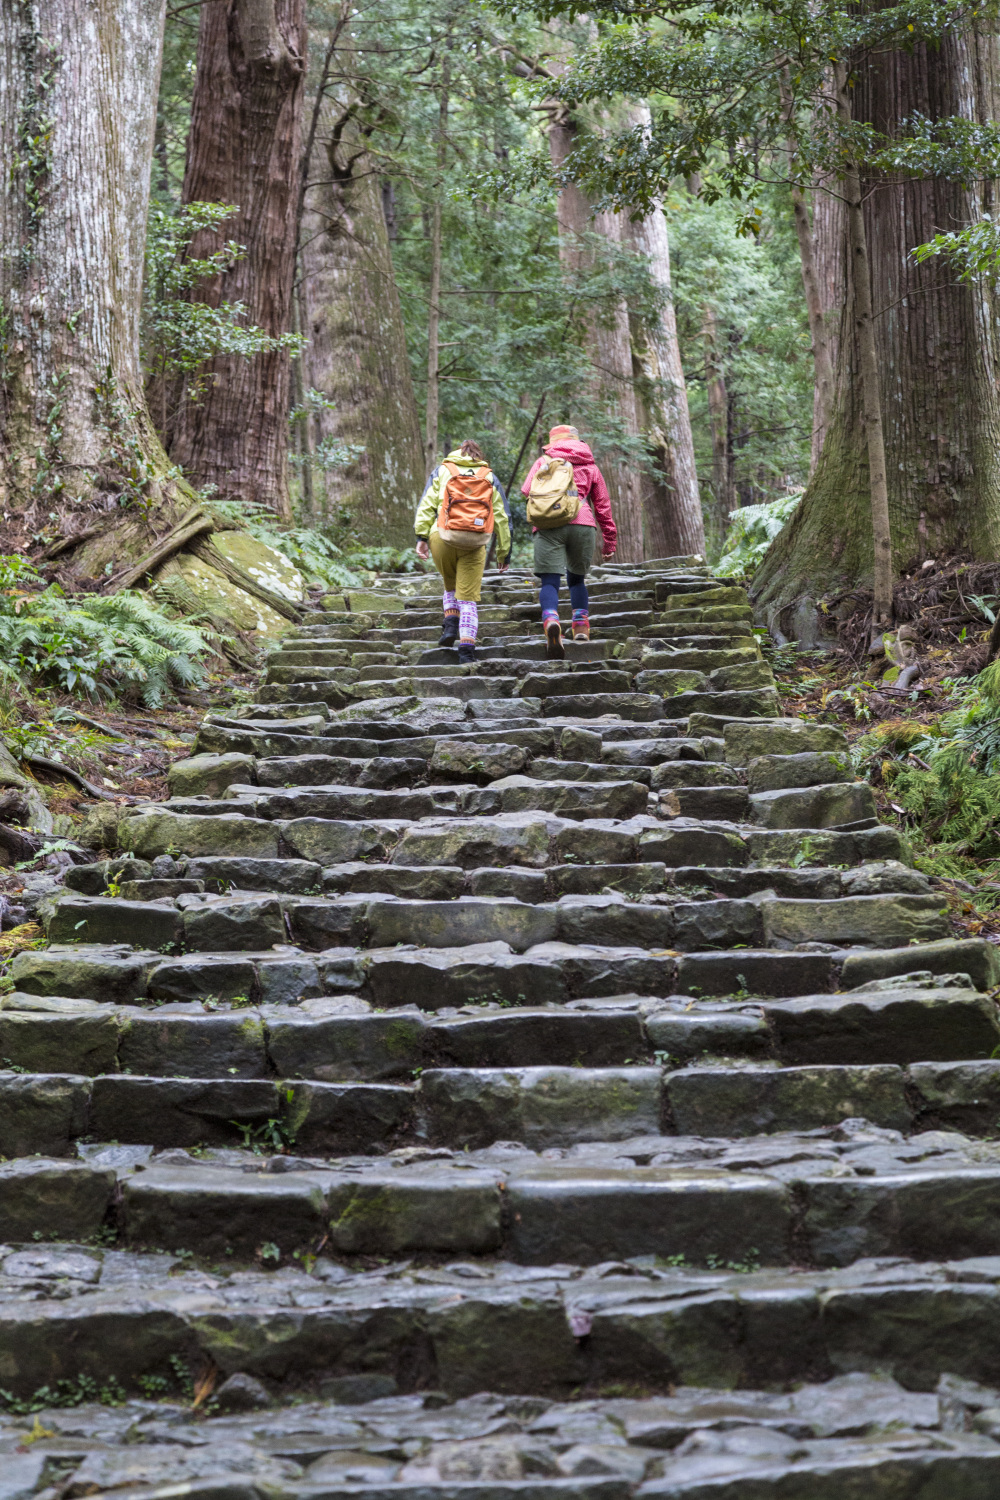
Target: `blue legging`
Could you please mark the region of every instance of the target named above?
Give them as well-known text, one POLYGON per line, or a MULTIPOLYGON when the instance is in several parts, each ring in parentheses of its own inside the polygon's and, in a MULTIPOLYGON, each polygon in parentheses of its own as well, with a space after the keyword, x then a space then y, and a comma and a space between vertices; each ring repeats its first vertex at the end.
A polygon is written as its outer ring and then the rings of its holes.
MULTIPOLYGON (((558 612, 559 592, 561 575, 557 573, 540 574, 540 584, 539 597, 543 615, 548 611, 558 612)), ((571 606, 575 610, 589 610, 589 597, 584 575, 580 575, 567 571, 566 577, 569 590, 571 606)))

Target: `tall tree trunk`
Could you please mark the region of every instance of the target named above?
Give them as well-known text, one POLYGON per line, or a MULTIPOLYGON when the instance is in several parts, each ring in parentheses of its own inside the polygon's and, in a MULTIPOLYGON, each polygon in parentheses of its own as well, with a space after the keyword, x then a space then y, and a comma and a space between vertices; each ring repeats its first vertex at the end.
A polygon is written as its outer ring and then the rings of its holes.
POLYGON ((144 515, 186 488, 166 478, 170 467, 145 407, 139 357, 139 323, 145 235, 164 16, 164 0, 38 0, 33 4, 0 6, 0 162, 4 190, 0 194, 0 296, 4 323, 0 372, 0 502, 9 513, 22 515, 27 532, 46 524, 52 512, 61 535, 72 535, 95 525, 95 511, 114 514, 116 536, 104 544, 101 566, 141 549, 147 533, 144 515), (142 501, 142 508, 123 515, 120 506, 142 501))
MULTIPOLYGON (((245 304, 247 321, 275 337, 290 331, 306 44, 305 0, 215 0, 201 7, 197 65, 183 193, 184 202, 205 201, 236 205, 239 211, 216 232, 204 231, 192 241, 191 256, 205 256, 233 239, 246 247, 246 254, 226 272, 199 286, 194 296, 213 306, 225 301, 245 304)), ((198 485, 214 484, 223 497, 264 504, 283 516, 289 516, 288 461, 289 352, 282 349, 252 357, 218 356, 211 362, 207 388, 199 401, 183 401, 169 435, 170 453, 198 485)))
POLYGON ((686 389, 678 341, 676 319, 671 294, 669 243, 666 219, 658 204, 647 218, 629 226, 632 248, 648 258, 651 277, 665 298, 662 312, 654 325, 646 329, 636 317, 630 317, 634 353, 638 367, 637 394, 641 403, 640 418, 655 465, 655 475, 642 475, 642 497, 651 554, 654 558, 705 553, 705 538, 686 389))
POLYGON ((729 402, 719 345, 720 333, 715 308, 706 303, 703 310, 702 334, 704 348, 706 387, 710 431, 712 440, 712 480, 715 542, 717 547, 721 546, 729 525, 729 514, 736 506, 736 496, 731 481, 731 469, 729 449, 729 402))
POLYGON ((819 308, 830 368, 829 400, 819 379, 814 380, 813 426, 810 467, 810 478, 818 464, 826 434, 835 412, 841 322, 847 298, 846 237, 846 208, 837 183, 827 183, 816 185, 811 197, 811 217, 813 264, 819 308))
POLYGON ((377 165, 350 132, 335 132, 331 115, 324 118, 313 148, 302 230, 302 281, 303 323, 308 342, 304 355, 304 380, 333 404, 311 418, 319 448, 334 441, 364 450, 346 466, 325 471, 326 514, 345 509, 351 514, 351 533, 366 543, 411 544, 413 508, 424 482, 423 452, 400 303, 386 229, 377 165))
MULTIPOLYGON (((885 444, 889 518, 894 554, 901 565, 966 549, 974 558, 995 559, 1000 551, 1000 361, 995 294, 987 283, 960 284, 933 262, 918 268, 910 258, 911 248, 938 233, 996 211, 996 185, 965 185, 938 179, 875 183, 862 176, 863 222, 868 251, 875 346, 885 444)), ((863 374, 858 332, 857 252, 849 258, 847 305, 840 332, 835 411, 819 465, 795 517, 768 552, 755 580, 755 592, 771 618, 776 614, 786 634, 797 601, 874 581, 874 549, 863 374)), ((883 53, 859 65, 851 99, 853 117, 889 132, 918 110, 932 119, 955 115, 983 123, 998 115, 1000 66, 996 37, 952 34, 933 49, 917 43, 912 52, 883 53)))
MULTIPOLYGON (((873 627, 886 627, 891 623, 893 608, 893 556, 878 358, 873 317, 871 269, 860 172, 852 160, 844 174, 844 195, 847 215, 848 245, 854 294, 854 318, 863 402, 865 436, 868 464, 874 552, 873 573, 873 627)), ((851 126, 851 114, 847 67, 842 60, 834 65, 838 124, 846 131, 851 126)))
POLYGON ((439 86, 439 109, 436 150, 437 177, 431 214, 430 256, 431 268, 428 314, 428 352, 425 412, 425 471, 429 476, 437 460, 439 408, 439 345, 442 250, 442 198, 446 157, 450 83, 450 63, 447 49, 451 39, 445 39, 439 86))
MULTIPOLYGON (((590 319, 588 330, 596 373, 589 395, 609 407, 628 436, 637 436, 639 432, 627 304, 623 299, 590 319)), ((585 194, 573 183, 561 187, 557 201, 557 220, 560 236, 560 257, 567 270, 575 275, 593 261, 593 254, 581 238, 589 232, 603 235, 610 245, 622 245, 624 237, 622 216, 608 212, 595 215, 585 194)), ((636 466, 621 459, 597 454, 608 485, 618 532, 617 556, 624 562, 640 562, 645 554, 640 483, 636 466)), ((550 157, 555 168, 561 167, 574 148, 576 130, 571 118, 560 112, 549 126, 550 157)))
POLYGON ((811 444, 810 474, 814 471, 832 415, 834 391, 834 374, 817 266, 813 231, 806 197, 799 184, 792 184, 791 191, 793 213, 800 254, 800 265, 812 346, 814 373, 814 423, 811 444))
POLYGON ((810 476, 814 470, 832 414, 834 389, 834 374, 817 266, 814 235, 805 194, 799 182, 795 178, 799 151, 798 142, 792 130, 794 122, 794 98, 787 67, 782 70, 779 81, 783 108, 789 124, 788 146, 789 170, 792 175, 790 193, 800 256, 800 266, 811 338, 814 368, 814 421, 811 441, 810 476))

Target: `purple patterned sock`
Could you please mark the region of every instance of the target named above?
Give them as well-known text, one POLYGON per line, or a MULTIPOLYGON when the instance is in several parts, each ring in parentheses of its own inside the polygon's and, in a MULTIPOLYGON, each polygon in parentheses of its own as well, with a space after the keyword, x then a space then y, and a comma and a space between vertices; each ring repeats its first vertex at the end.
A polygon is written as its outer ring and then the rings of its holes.
POLYGON ((445 615, 455 614, 459 614, 459 606, 455 591, 443 590, 443 608, 445 615))
POLYGON ((478 608, 476 603, 472 601, 459 601, 460 628, 459 633, 460 644, 475 644, 478 630, 478 608))

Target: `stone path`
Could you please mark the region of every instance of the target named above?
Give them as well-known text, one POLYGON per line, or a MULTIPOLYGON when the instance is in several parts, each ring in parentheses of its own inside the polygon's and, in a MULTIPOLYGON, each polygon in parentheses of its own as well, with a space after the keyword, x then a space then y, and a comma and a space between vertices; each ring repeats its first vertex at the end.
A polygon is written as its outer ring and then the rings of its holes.
POLYGON ((207 716, 190 759, 173 767, 170 802, 133 808, 122 828, 125 856, 74 869, 47 914, 49 948, 17 956, 0 1015, 0 1447, 0 1497, 325 1495, 622 1500, 632 1494, 703 1500, 995 1497, 1000 1487, 1000 1099, 995 948, 952 938, 940 902, 853 773, 840 730, 783 717, 743 594, 687 559, 598 569, 591 595, 595 640, 546 662, 531 578, 488 576, 476 668, 437 648, 440 602, 429 586, 372 616, 319 612, 271 655, 258 703, 207 716))

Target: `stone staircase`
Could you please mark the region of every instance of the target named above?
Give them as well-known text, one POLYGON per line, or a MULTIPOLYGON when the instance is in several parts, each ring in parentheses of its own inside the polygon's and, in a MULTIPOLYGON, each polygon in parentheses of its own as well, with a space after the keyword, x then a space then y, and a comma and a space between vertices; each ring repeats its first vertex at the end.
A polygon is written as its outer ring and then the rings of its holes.
POLYGON ((190 758, 172 768, 170 801, 131 808, 116 857, 73 868, 47 914, 48 948, 16 957, 0 1015, 0 1440, 9 1456, 11 1496, 362 1496, 723 1500, 996 1497, 1000 1487, 1000 1075, 996 948, 953 938, 939 898, 853 773, 840 730, 783 716, 742 590, 715 582, 693 558, 597 569, 590 596, 595 639, 547 662, 531 577, 487 575, 476 666, 439 647, 440 600, 429 584, 372 614, 317 612, 271 655, 256 702, 207 715, 190 758))

